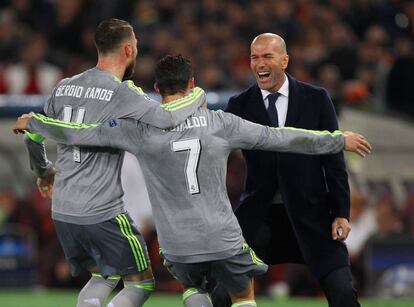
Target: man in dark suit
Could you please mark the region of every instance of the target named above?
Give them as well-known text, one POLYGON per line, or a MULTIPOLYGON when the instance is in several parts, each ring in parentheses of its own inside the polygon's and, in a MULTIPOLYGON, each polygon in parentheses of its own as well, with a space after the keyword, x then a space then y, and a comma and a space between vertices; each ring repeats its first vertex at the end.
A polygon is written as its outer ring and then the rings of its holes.
MULTIPOLYGON (((330 307, 350 307, 359 306, 355 289, 353 288, 347 249, 343 242, 350 232, 349 218, 350 204, 348 180, 343 153, 324 156, 308 156, 297 154, 254 151, 243 151, 247 167, 247 176, 243 193, 236 214, 247 242, 266 264, 293 263, 306 263, 311 272, 319 281, 326 295, 330 307)), ((230 98, 226 111, 257 123, 279 127, 287 126, 307 129, 332 131, 338 129, 337 118, 331 101, 324 89, 298 81, 285 73, 289 61, 284 40, 276 34, 266 33, 256 37, 251 44, 251 68, 257 83, 240 94, 230 98)), ((214 306, 229 306, 218 288, 213 294, 214 306)))

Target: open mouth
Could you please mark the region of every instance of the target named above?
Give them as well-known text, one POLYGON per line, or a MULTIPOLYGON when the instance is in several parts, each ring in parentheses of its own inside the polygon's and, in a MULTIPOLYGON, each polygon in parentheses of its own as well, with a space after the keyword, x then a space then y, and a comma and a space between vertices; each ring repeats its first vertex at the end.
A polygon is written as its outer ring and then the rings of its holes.
POLYGON ((266 71, 262 72, 258 72, 257 74, 260 81, 265 81, 270 77, 270 73, 269 71, 266 71))

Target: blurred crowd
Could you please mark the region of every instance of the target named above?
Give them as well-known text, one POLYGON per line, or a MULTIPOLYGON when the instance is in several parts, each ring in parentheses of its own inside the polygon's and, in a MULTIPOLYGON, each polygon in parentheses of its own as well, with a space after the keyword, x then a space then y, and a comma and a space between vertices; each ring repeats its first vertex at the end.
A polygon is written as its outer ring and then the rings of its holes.
MULTIPOLYGON (((48 94, 61 78, 73 75, 95 65, 96 57, 93 35, 96 26, 103 18, 116 17, 128 20, 134 27, 138 40, 139 52, 134 81, 149 92, 153 86, 153 71, 156 60, 167 54, 180 53, 191 59, 196 73, 196 83, 208 90, 239 90, 254 82, 249 68, 249 43, 260 32, 274 32, 285 38, 290 56, 289 73, 301 80, 321 85, 328 90, 338 110, 345 103, 376 111, 395 111, 414 118, 414 91, 410 90, 414 82, 414 0, 280 0, 276 1, 218 0, 116 0, 2 0, 0 4, 0 94, 48 94)), ((407 185, 407 199, 397 205, 389 191, 382 192, 373 198, 370 190, 364 191, 354 190, 352 196, 352 231, 348 244, 358 288, 365 291, 367 280, 365 260, 370 242, 383 239, 394 240, 394 234, 414 239, 414 183, 407 185)), ((22 200, 17 200, 7 185, 0 185, 0 225, 15 223, 22 225, 37 234, 38 255, 35 262, 38 273, 38 283, 42 286, 81 286, 88 277, 71 278, 50 219, 50 203, 34 192, 22 200)), ((302 267, 285 265, 271 268, 270 272, 256 282, 260 294, 270 290, 275 294, 316 295, 322 294, 316 283, 302 267)), ((159 290, 179 290, 179 286, 161 265, 155 231, 148 225, 142 229, 147 242, 159 290)), ((230 159, 228 177, 229 197, 235 205, 243 187, 244 165, 235 152, 230 159)))
POLYGON ((134 26, 138 39, 140 53, 134 80, 148 91, 152 91, 154 65, 156 60, 169 53, 180 53, 192 59, 198 84, 209 90, 237 90, 253 82, 249 69, 249 45, 254 36, 262 32, 275 32, 285 38, 290 56, 289 72, 298 79, 319 84, 328 89, 337 106, 344 101, 379 111, 390 109, 414 115, 413 96, 410 86, 414 81, 414 2, 410 0, 259 0, 255 1, 241 0, 222 1, 218 0, 58 0, 2 0, 0 6, 0 93, 47 94, 61 77, 73 75, 95 64, 96 56, 92 33, 100 20, 109 17, 117 17, 127 20, 134 26))

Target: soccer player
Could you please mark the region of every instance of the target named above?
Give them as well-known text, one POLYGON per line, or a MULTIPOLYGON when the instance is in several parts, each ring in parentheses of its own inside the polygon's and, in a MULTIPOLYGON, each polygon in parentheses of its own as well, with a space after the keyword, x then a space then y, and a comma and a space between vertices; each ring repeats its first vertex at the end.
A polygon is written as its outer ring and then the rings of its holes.
MULTIPOLYGON (((206 291, 206 281, 212 276, 228 290, 234 306, 256 306, 253 287, 253 276, 266 272, 267 267, 245 243, 240 227, 233 213, 226 191, 226 166, 229 153, 235 149, 250 149, 280 151, 313 154, 325 154, 338 152, 344 149, 356 152, 369 153, 370 145, 361 135, 336 131, 334 133, 287 128, 276 129, 251 123, 229 113, 200 109, 193 116, 174 128, 164 130, 132 120, 113 119, 101 125, 72 124, 38 115, 19 118, 14 131, 29 130, 63 143, 74 145, 108 146, 128 151, 136 155, 140 162, 147 185, 151 202, 162 255, 170 272, 184 287, 183 300, 185 306, 212 306, 206 291)), ((167 56, 158 63, 155 72, 156 81, 155 88, 162 95, 164 106, 174 106, 175 101, 186 94, 195 86, 190 62, 181 56, 167 56)), ((206 95, 200 95, 200 101, 204 100, 206 95)))
MULTIPOLYGON (((53 186, 52 215, 57 233, 73 275, 77 275, 81 269, 97 270, 79 294, 77 307, 102 306, 121 276, 125 287, 110 303, 114 306, 142 306, 155 286, 144 241, 124 208, 120 174, 124 153, 119 149, 81 148, 59 144, 56 166, 56 177, 52 165, 47 159, 42 140, 29 133, 26 142, 30 153, 31 165, 39 177, 38 184, 43 195, 51 195, 53 186)), ((95 33, 95 42, 98 53, 98 63, 95 67, 75 76, 63 80, 58 84, 44 107, 44 111, 47 116, 77 123, 88 122, 104 122, 111 118, 130 118, 162 128, 175 126, 194 112, 198 107, 196 100, 201 91, 196 90, 169 106, 161 107, 158 103, 151 100, 131 81, 120 81, 131 77, 135 64, 137 53, 137 41, 130 23, 117 19, 108 19, 99 24, 95 33)))

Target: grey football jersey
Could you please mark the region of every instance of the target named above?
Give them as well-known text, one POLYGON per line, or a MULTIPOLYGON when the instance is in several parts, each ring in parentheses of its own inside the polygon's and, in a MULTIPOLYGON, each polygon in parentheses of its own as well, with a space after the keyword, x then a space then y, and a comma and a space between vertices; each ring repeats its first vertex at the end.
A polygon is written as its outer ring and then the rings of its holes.
MULTIPOLYGON (((162 128, 173 127, 193 113, 198 107, 196 100, 203 91, 197 87, 190 95, 182 99, 175 101, 173 105, 166 107, 148 98, 141 89, 135 86, 132 81, 122 82, 109 72, 98 68, 93 68, 75 76, 62 80, 56 87, 44 108, 44 112, 50 117, 70 122, 80 123, 85 122, 92 123, 103 122, 111 118, 130 118, 162 128)), ((113 148, 99 148, 87 147, 81 148, 58 144, 57 151, 56 172, 52 203, 52 217, 57 220, 79 224, 98 223, 109 219, 124 211, 122 198, 123 192, 120 179, 120 175, 123 158, 123 151, 113 148)), ((41 147, 37 144, 27 140, 33 169, 38 169, 38 175, 45 172, 48 165, 42 156, 41 147)))
POLYGON ((167 259, 178 262, 189 263, 208 261, 227 258, 237 253, 244 242, 239 224, 233 213, 227 194, 226 185, 226 169, 228 154, 235 149, 253 149, 310 154, 325 154, 338 152, 344 148, 344 138, 340 130, 333 133, 289 128, 272 128, 249 122, 229 113, 200 109, 190 118, 170 131, 159 129, 131 120, 111 120, 104 124, 88 126, 74 125, 62 125, 58 122, 38 115, 29 121, 28 129, 60 142, 79 145, 110 146, 128 151, 136 155, 140 162, 147 185, 152 206, 155 224, 160 244, 167 259))

